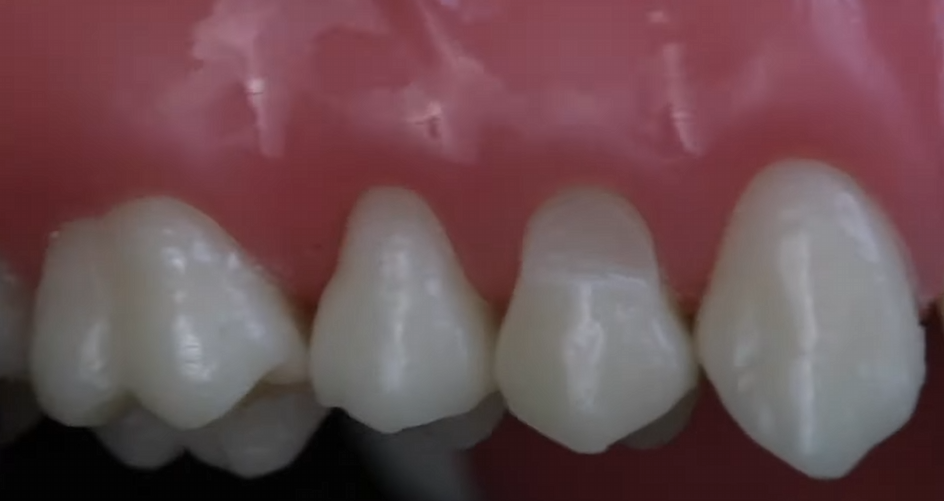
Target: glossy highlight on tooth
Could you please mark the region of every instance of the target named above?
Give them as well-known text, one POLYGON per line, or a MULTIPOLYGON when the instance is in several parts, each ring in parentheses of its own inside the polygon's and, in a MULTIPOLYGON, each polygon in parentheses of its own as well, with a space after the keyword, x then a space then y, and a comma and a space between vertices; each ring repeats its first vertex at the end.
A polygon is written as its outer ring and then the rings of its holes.
POLYGON ((748 435, 779 458, 813 478, 844 477, 874 446, 888 438, 910 420, 925 378, 924 339, 907 260, 893 228, 876 205, 849 176, 819 161, 789 160, 772 165, 757 176, 741 198, 726 233, 708 293, 699 312, 696 338, 700 359, 723 404, 748 435))

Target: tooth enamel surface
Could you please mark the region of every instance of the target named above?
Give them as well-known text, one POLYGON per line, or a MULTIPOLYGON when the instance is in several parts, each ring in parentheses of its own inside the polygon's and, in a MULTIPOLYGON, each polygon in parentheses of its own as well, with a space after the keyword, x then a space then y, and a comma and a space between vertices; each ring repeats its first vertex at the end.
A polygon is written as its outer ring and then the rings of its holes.
POLYGON ((280 390, 252 399, 221 419, 202 429, 188 433, 187 441, 189 450, 202 461, 240 476, 250 478, 268 474, 288 466, 303 450, 309 439, 329 412, 318 404, 308 388, 280 390))
POLYGON ((690 339, 661 286, 658 265, 650 234, 640 215, 623 199, 597 190, 579 189, 563 193, 547 203, 532 217, 525 239, 521 273, 499 336, 496 363, 497 380, 511 413, 543 434, 577 452, 596 453, 663 416, 697 383, 697 370, 690 339))
POLYGON ((663 416, 622 440, 623 444, 633 449, 642 450, 656 449, 666 445, 676 438, 687 426, 698 400, 698 388, 692 390, 676 403, 674 407, 663 416))
POLYGON ((484 400, 473 410, 461 415, 441 419, 429 424, 405 430, 400 434, 418 434, 435 441, 449 450, 461 451, 470 449, 489 437, 501 420, 505 412, 505 403, 500 394, 496 392, 484 400))
POLYGON ((180 431, 174 429, 146 410, 137 406, 115 420, 94 430, 101 442, 115 457, 128 466, 141 469, 157 469, 164 466, 183 454, 184 448, 180 431))
POLYGON ((892 226, 850 177, 823 164, 811 161, 783 161, 762 172, 748 187, 730 221, 709 290, 703 300, 696 339, 701 360, 725 407, 750 437, 786 462, 811 477, 832 478, 844 476, 871 448, 904 426, 913 412, 924 377, 924 341, 906 261, 892 226))
POLYGON ((304 340, 294 321, 288 303, 260 269, 256 267, 216 223, 192 207, 170 199, 156 198, 134 201, 115 210, 105 218, 122 272, 117 286, 122 304, 117 310, 118 323, 122 328, 121 350, 128 367, 127 383, 142 404, 172 426, 182 429, 198 428, 220 417, 244 397, 259 382, 267 378, 282 383, 305 381, 307 362, 304 340))
POLYGON ((467 281, 444 230, 429 207, 416 194, 399 188, 380 188, 363 195, 351 216, 337 271, 322 296, 313 331, 310 369, 315 392, 324 405, 344 408, 353 417, 379 431, 390 433, 470 411, 495 389, 492 375, 493 331, 485 305, 467 281))
POLYGON ((27 338, 29 309, 27 296, 20 281, 12 272, 4 262, 0 261, 0 378, 14 377, 19 378, 25 376, 27 371, 27 338))
POLYGON ((37 294, 30 364, 33 383, 42 407, 54 419, 71 426, 92 426, 104 424, 118 413, 127 396, 119 366, 120 357, 116 350, 114 326, 114 281, 109 261, 107 239, 99 223, 85 220, 65 226, 52 241, 48 249, 41 282, 37 294))

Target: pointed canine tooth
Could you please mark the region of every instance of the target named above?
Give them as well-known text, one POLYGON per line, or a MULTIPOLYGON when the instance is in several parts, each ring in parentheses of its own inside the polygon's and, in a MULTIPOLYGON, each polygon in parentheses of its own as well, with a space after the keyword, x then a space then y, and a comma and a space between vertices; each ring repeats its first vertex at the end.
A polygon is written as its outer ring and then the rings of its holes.
POLYGON ((29 309, 27 295, 20 281, 12 272, 5 263, 0 262, 0 378, 25 376, 27 369, 27 338, 29 309))
POLYGON ((141 469, 158 469, 170 463, 183 454, 184 448, 180 431, 174 429, 143 408, 135 407, 117 419, 94 430, 100 441, 111 453, 128 466, 141 469))
POLYGON ((924 378, 924 341, 905 254, 889 221, 849 176, 816 161, 794 160, 777 163, 758 175, 745 192, 729 223, 716 268, 698 319, 697 347, 707 373, 727 409, 750 437, 792 466, 812 477, 831 478, 845 476, 870 449, 905 425, 914 410, 924 378))
POLYGON ((663 447, 676 438, 687 426, 698 400, 699 391, 696 387, 678 401, 673 408, 660 418, 622 440, 623 444, 633 449, 640 450, 648 450, 663 447))
POLYGON ((651 237, 641 216, 621 198, 594 190, 578 189, 554 197, 533 216, 525 239, 522 268, 499 338, 496 359, 497 380, 511 412, 538 431, 577 452, 597 453, 665 414, 696 384, 697 372, 691 342, 663 289, 651 237))
POLYGON ((324 292, 314 326, 311 350, 311 374, 316 394, 324 405, 341 407, 357 419, 379 431, 390 433, 470 411, 495 389, 491 369, 494 334, 486 308, 465 277, 443 229, 430 208, 416 195, 403 189, 389 188, 372 190, 361 199, 351 217, 337 272, 324 292))
POLYGON ((451 450, 460 451, 470 449, 489 437, 504 415, 505 411, 505 403, 500 394, 496 392, 481 402, 476 408, 469 412, 461 415, 441 419, 429 424, 404 430, 400 434, 421 434, 451 450))
POLYGON ((79 221, 63 227, 48 249, 41 282, 37 294, 30 360, 32 379, 40 404, 51 417, 69 426, 93 426, 103 424, 119 413, 126 402, 126 390, 123 386, 119 355, 116 350, 113 318, 114 310, 114 283, 105 233, 97 222, 79 221))
POLYGON ((190 429, 202 426, 230 411, 261 379, 269 378, 281 382, 303 381, 307 376, 307 361, 303 337, 295 324, 287 302, 264 274, 216 223, 192 207, 171 199, 141 199, 118 208, 106 217, 122 272, 120 276, 121 305, 117 319, 124 333, 121 345, 127 364, 128 384, 143 405, 177 429, 190 429))
POLYGON ((247 478, 262 476, 286 467, 300 454, 311 436, 329 412, 316 402, 309 388, 284 388, 255 398, 205 428, 188 433, 187 446, 193 454, 204 462, 247 478))

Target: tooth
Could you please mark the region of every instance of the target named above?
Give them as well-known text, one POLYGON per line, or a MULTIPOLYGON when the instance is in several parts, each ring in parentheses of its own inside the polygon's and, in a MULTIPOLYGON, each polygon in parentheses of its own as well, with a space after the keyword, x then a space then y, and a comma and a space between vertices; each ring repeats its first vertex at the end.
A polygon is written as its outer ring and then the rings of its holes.
POLYGON ((94 430, 99 439, 108 450, 121 461, 128 466, 141 469, 158 469, 170 463, 183 454, 184 450, 180 431, 174 429, 143 408, 135 407, 117 419, 94 430))
POLYGON ((0 380, 0 445, 11 443, 37 425, 42 418, 42 415, 33 393, 27 383, 20 381, 6 381, 0 380))
POLYGON ((12 272, 6 264, 0 261, 0 378, 23 377, 27 371, 27 339, 29 307, 27 295, 20 281, 12 272))
POLYGON ((525 239, 522 266, 517 286, 500 332, 496 360, 497 379, 510 411, 525 423, 572 450, 583 453, 597 453, 662 416, 696 385, 697 369, 690 340, 661 283, 653 242, 641 216, 621 198, 592 189, 576 189, 553 198, 533 216, 525 239))
POLYGON ((286 467, 301 453, 310 437, 328 414, 327 410, 319 405, 308 388, 275 390, 251 400, 207 427, 188 433, 188 447, 193 454, 204 462, 247 478, 262 476, 286 467))
POLYGON ((208 424, 234 407, 261 379, 281 383, 302 382, 307 377, 304 341, 287 303, 267 277, 216 223, 192 207, 170 199, 156 198, 136 201, 118 208, 105 218, 115 247, 116 259, 122 270, 118 287, 121 301, 116 320, 122 329, 121 348, 128 367, 127 383, 142 404, 176 429, 192 429, 208 424))
POLYGON ((62 228, 49 247, 37 296, 30 360, 32 378, 39 402, 49 415, 62 423, 73 426, 100 426, 119 413, 127 399, 114 338, 114 282, 105 232, 97 222, 79 221, 62 228))
POLYGON ((923 336, 906 259, 893 228, 881 212, 850 177, 820 162, 801 160, 779 162, 758 175, 745 192, 730 221, 709 290, 703 300, 696 336, 700 358, 725 407, 748 435, 779 458, 811 477, 834 478, 846 475, 870 449, 902 427, 913 413, 925 373, 923 336))
POLYGON ((496 392, 481 402, 475 409, 462 415, 444 418, 429 424, 401 431, 400 434, 420 434, 450 450, 461 451, 470 449, 489 437, 504 415, 505 409, 504 401, 500 394, 496 392))
POLYGON ((375 189, 362 198, 350 218, 347 235, 336 273, 324 292, 314 326, 311 349, 311 374, 315 392, 324 405, 342 407, 353 417, 379 431, 390 433, 468 412, 495 390, 491 367, 494 335, 487 310, 465 277, 446 234, 430 208, 414 193, 396 188, 375 189))
POLYGON ((653 422, 623 439, 622 443, 628 447, 638 450, 648 450, 663 447, 676 438, 687 426, 698 400, 698 388, 692 390, 676 403, 674 407, 664 415, 653 422))

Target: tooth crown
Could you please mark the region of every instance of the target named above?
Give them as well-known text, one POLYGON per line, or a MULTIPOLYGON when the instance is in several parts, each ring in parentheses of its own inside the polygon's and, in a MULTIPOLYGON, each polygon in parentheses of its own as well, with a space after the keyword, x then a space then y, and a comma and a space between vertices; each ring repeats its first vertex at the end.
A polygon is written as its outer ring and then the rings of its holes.
POLYGON ((587 189, 570 191, 551 200, 533 216, 526 238, 521 274, 499 336, 496 365, 498 382, 512 413, 544 434, 578 452, 596 453, 665 414, 696 384, 697 372, 690 340, 667 300, 660 281, 654 250, 645 224, 629 203, 606 193, 587 189))
POLYGON ((470 411, 495 388, 490 368, 493 352, 492 327, 485 307, 463 275, 443 229, 427 205, 415 195, 399 188, 375 189, 363 197, 349 220, 349 230, 336 273, 322 296, 313 331, 311 347, 311 376, 317 394, 324 405, 341 407, 370 427, 389 433, 470 411))
POLYGON ((777 164, 758 176, 744 195, 732 219, 711 284, 699 315, 697 340, 700 357, 725 406, 752 438, 798 469, 814 477, 840 477, 849 471, 872 447, 900 428, 913 412, 924 377, 924 343, 906 263, 893 230, 882 214, 848 177, 818 162, 794 161, 777 164))
POLYGON ((278 290, 244 256, 239 248, 213 221, 192 208, 174 200, 159 198, 134 201, 118 208, 100 220, 83 221, 64 227, 50 248, 38 297, 36 327, 31 357, 38 396, 44 407, 61 422, 82 426, 100 425, 114 416, 132 396, 173 426, 184 429, 201 427, 232 409, 261 379, 270 376, 279 382, 300 382, 307 378, 304 340, 278 290))

